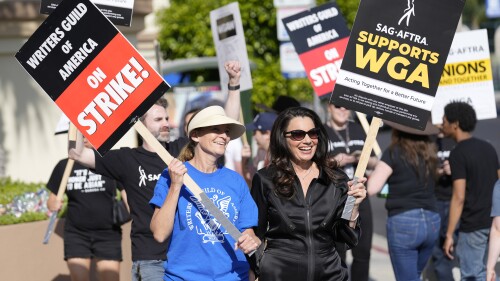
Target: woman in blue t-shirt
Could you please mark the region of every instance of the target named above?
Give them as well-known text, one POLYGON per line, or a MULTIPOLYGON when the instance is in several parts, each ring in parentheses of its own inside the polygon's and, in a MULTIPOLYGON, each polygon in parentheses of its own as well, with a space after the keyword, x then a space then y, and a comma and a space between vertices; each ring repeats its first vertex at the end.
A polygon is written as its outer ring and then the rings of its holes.
POLYGON ((167 250, 167 259, 164 263, 165 273, 163 280, 249 280, 249 267, 245 255, 257 249, 260 244, 252 229, 257 223, 257 207, 251 196, 245 181, 239 174, 218 164, 217 159, 223 156, 229 141, 240 137, 246 129, 242 124, 226 116, 223 108, 219 106, 210 106, 194 114, 187 126, 189 142, 180 153, 179 160, 174 159, 164 171, 158 181, 150 203, 155 209, 151 222, 151 229, 156 240, 161 242, 170 239, 170 244, 167 250), (213 202, 243 234, 236 242, 232 239, 216 220, 212 224, 212 218, 207 210, 183 184, 183 176, 186 172, 193 179, 213 202))
POLYGON ((388 212, 387 226, 387 237, 390 257, 396 280, 401 281, 413 281, 420 280, 420 276, 431 254, 439 234, 440 224, 440 217, 436 209, 436 202, 434 190, 438 163, 436 146, 427 134, 429 131, 418 131, 398 124, 390 123, 393 128, 392 140, 388 149, 384 151, 381 159, 370 176, 367 186, 369 195, 376 195, 387 181, 390 188, 386 202, 386 208, 388 212))

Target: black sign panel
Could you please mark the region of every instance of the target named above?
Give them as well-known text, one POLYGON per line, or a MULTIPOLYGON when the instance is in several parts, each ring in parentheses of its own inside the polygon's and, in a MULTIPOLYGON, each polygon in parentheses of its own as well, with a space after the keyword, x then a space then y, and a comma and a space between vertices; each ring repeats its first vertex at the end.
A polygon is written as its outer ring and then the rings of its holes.
POLYGON ((382 0, 372 1, 362 0, 360 5, 336 85, 331 97, 332 103, 371 115, 423 130, 429 117, 439 82, 464 4, 463 0, 414 0, 410 1, 392 0, 382 0))

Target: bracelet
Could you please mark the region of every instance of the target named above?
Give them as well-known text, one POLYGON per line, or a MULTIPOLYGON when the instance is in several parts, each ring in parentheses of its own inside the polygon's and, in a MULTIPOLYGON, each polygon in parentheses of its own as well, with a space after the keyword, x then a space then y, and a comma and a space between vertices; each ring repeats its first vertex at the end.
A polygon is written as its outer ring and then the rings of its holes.
POLYGON ((233 91, 239 90, 240 89, 240 85, 239 84, 235 86, 230 86, 232 85, 228 84, 228 90, 233 91))
POLYGON ((359 211, 358 213, 354 219, 348 221, 352 222, 356 222, 356 220, 357 220, 359 216, 359 211))

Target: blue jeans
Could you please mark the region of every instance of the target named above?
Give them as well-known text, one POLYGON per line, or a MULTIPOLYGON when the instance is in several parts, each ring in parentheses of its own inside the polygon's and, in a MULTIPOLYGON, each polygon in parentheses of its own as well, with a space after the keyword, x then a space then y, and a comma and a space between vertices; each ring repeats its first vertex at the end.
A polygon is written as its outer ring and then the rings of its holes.
MULTIPOLYGON (((432 253, 433 269, 436 276, 439 281, 454 281, 452 270, 455 264, 454 260, 451 260, 445 255, 443 250, 443 246, 446 236, 449 214, 450 201, 437 200, 436 205, 441 218, 441 227, 439 239, 437 239, 435 246, 432 253)), ((457 241, 457 231, 455 231, 454 236, 454 241, 457 241)))
POLYGON ((434 246, 439 236, 440 222, 440 217, 438 213, 422 209, 414 209, 389 217, 387 221, 387 238, 390 257, 394 272, 397 281, 412 281, 419 280, 422 272, 432 252, 434 246))
POLYGON ((486 265, 488 253, 488 241, 490 229, 487 228, 471 232, 459 232, 456 253, 459 260, 461 279, 463 281, 486 280, 486 265))
POLYGON ((163 266, 164 260, 139 260, 133 261, 132 268, 132 281, 154 281, 163 280, 165 270, 163 266))

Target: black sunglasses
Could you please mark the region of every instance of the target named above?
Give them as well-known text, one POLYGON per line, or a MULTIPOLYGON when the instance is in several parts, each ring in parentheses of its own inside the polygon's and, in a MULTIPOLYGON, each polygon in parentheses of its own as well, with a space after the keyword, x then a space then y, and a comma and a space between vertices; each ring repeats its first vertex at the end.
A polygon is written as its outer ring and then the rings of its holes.
POLYGON ((289 136, 292 140, 299 141, 303 140, 307 134, 311 139, 318 139, 320 131, 320 129, 318 128, 314 128, 306 132, 306 131, 301 130, 294 130, 287 132, 284 133, 284 136, 287 137, 289 136))

